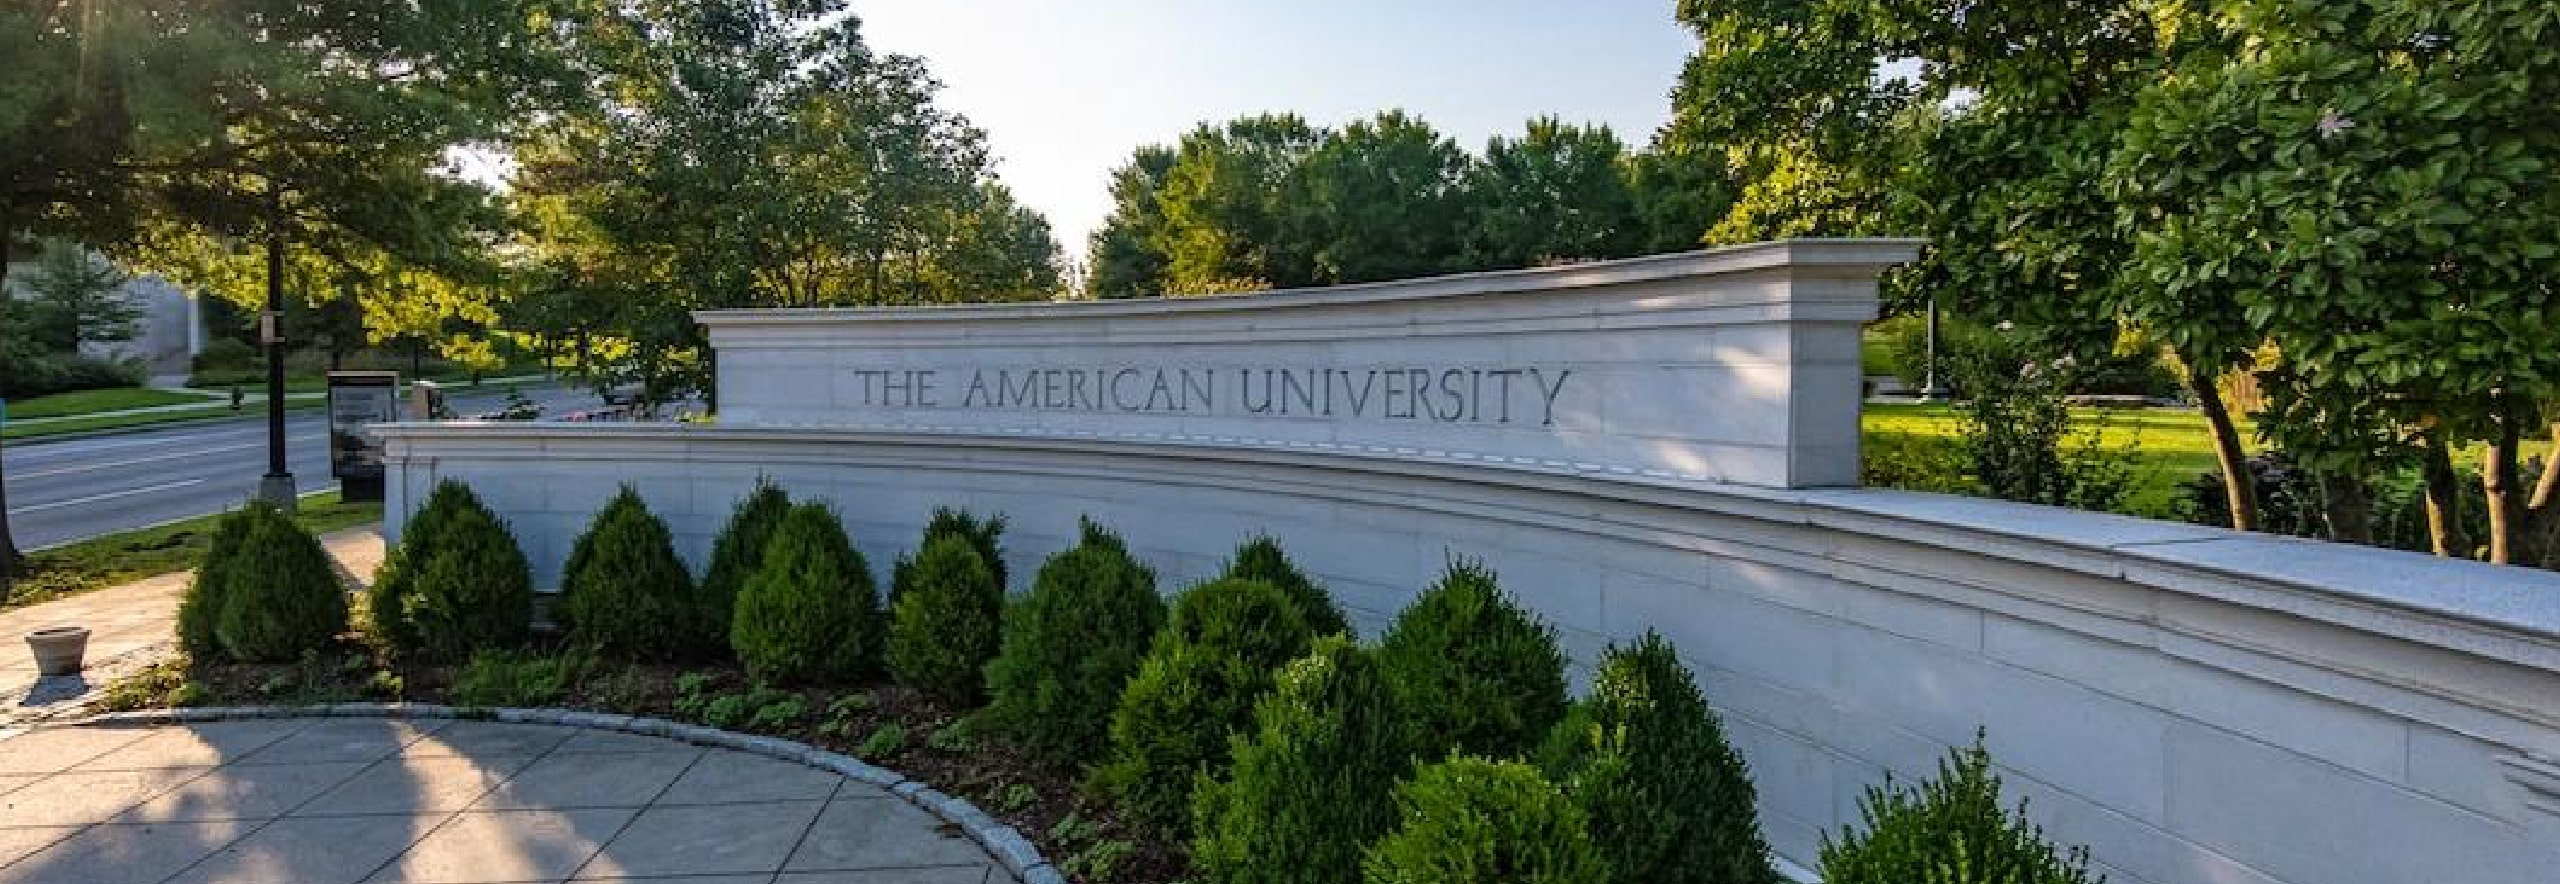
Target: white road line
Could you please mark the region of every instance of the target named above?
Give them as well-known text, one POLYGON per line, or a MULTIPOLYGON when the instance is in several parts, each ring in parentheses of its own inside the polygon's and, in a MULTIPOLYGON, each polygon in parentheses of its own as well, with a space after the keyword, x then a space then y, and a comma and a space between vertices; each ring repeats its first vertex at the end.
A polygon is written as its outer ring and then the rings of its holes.
MULTIPOLYGON (((171 460, 191 458, 227 451, 262 448, 267 444, 262 440, 228 445, 207 447, 172 453, 29 472, 12 472, 7 476, 11 480, 31 479, 101 470, 171 460)), ((289 440, 291 442, 317 442, 326 440, 325 433, 289 440)))
POLYGON ((107 500, 169 490, 201 484, 208 480, 198 478, 94 495, 9 509, 7 513, 12 516, 33 512, 86 504, 107 500))

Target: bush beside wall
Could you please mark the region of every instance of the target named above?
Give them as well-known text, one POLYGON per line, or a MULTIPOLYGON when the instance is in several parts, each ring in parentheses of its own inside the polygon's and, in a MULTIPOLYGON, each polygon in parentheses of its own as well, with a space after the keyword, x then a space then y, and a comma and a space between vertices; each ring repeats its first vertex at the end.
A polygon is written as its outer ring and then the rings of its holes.
POLYGON ((1611 647, 1599 664, 1589 696, 1575 704, 1555 730, 1543 755, 1545 771, 1587 812, 1594 841, 1620 881, 1671 884, 1777 884, 1756 814, 1756 794, 1743 759, 1727 743, 1718 720, 1672 645, 1650 631, 1633 646, 1611 647))
POLYGON ((953 703, 975 705, 986 693, 984 668, 998 651, 1004 591, 976 545, 966 536, 947 535, 931 539, 911 563, 911 586, 892 606, 885 657, 892 674, 901 682, 953 703))
POLYGON ((1308 576, 1291 561, 1275 539, 1259 535, 1239 546, 1222 576, 1231 579, 1260 580, 1279 588, 1297 603, 1311 630, 1318 636, 1350 634, 1351 628, 1347 617, 1329 592, 1308 576))
POLYGON ((322 544, 275 504, 259 499, 224 517, 216 530, 213 545, 178 609, 178 630, 182 646, 196 661, 227 660, 258 663, 290 662, 331 645, 348 624, 347 592, 322 544))
POLYGON ((609 657, 652 661, 705 657, 720 647, 721 636, 708 631, 714 620, 674 547, 669 528, 627 484, 599 511, 575 544, 563 572, 562 593, 553 615, 575 643, 609 657))
POLYGON ((1214 884, 1330 884, 1358 879, 1362 847, 1386 832, 1396 819, 1387 788, 1410 769, 1408 734, 1373 655, 1340 634, 1319 639, 1311 655, 1293 663, 1281 674, 1275 691, 1256 705, 1252 733, 1233 738, 1231 778, 1202 781, 1195 789, 1193 860, 1203 877, 1214 884))
POLYGON ((1278 667, 1306 652, 1312 637, 1295 605, 1277 588, 1256 581, 1222 580, 1195 587, 1176 602, 1170 621, 1117 705, 1111 725, 1111 758, 1095 772, 1095 783, 1140 823, 1176 839, 1188 836, 1194 776, 1224 777, 1229 759, 1228 737, 1250 725, 1253 705, 1271 686, 1278 667))
POLYGON ((760 565, 738 594, 731 632, 732 648, 753 677, 784 683, 837 682, 867 674, 877 668, 882 638, 877 596, 867 564, 850 543, 834 510, 821 503, 796 504, 777 528, 760 565))
POLYGON ((2089 884, 2104 879, 2089 872, 2086 848, 2056 849, 2026 817, 2023 800, 2013 814, 2003 810, 1999 777, 1991 772, 1989 756, 1978 738, 1973 747, 1956 750, 1940 762, 1935 776, 1914 786, 1897 785, 1889 776, 1883 785, 1870 787, 1861 802, 1862 827, 1825 837, 1820 852, 1820 875, 1827 884, 2089 884))
POLYGON ((1521 757, 1542 743, 1565 709, 1564 657, 1552 631, 1500 590, 1495 574, 1479 565, 1453 561, 1442 578, 1405 610, 1385 635, 1379 650, 1389 679, 1423 743, 1416 749, 1427 758, 1457 752, 1501 758, 1521 757))
POLYGON ((1113 710, 1167 616, 1165 606, 1155 587, 1155 573, 1131 557, 1121 539, 1089 520, 1081 522, 1081 543, 1046 560, 1026 595, 1013 603, 1004 620, 1000 655, 986 668, 991 700, 986 719, 1022 743, 1058 759, 1084 760, 1100 754, 1106 745, 1113 710))
POLYGON ((718 644, 726 644, 730 635, 730 624, 739 590, 760 565, 774 533, 792 505, 787 494, 768 479, 759 479, 754 489, 738 503, 715 540, 709 564, 699 585, 706 618, 704 627, 718 644))
POLYGON ((1419 770, 1414 779, 1395 788, 1401 818, 1396 828, 1367 852, 1364 868, 1366 884, 1607 884, 1611 873, 1593 844, 1582 811, 1530 765, 1459 756, 1419 770))

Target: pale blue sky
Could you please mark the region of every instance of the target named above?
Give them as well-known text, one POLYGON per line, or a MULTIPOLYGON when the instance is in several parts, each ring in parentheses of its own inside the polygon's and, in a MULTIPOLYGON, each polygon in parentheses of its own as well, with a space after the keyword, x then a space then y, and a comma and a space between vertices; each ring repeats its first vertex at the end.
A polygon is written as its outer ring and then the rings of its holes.
POLYGON ((1475 152, 1490 135, 1515 132, 1528 117, 1551 113, 1570 121, 1610 124, 1628 142, 1642 145, 1668 117, 1670 89, 1695 39, 1673 20, 1669 0, 923 0, 852 0, 875 49, 924 57, 947 88, 941 103, 987 131, 1003 178, 1025 202, 1048 216, 1070 258, 1082 258, 1086 235, 1110 211, 1105 176, 1142 143, 1170 143, 1196 123, 1268 110, 1298 112, 1318 125, 1336 125, 1393 106, 1417 113, 1475 152))

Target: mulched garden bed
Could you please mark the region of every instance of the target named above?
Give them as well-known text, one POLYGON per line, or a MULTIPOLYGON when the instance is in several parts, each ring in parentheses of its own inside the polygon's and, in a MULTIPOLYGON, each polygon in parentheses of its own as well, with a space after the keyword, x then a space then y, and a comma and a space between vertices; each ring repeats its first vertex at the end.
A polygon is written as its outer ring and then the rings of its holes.
POLYGON ((296 705, 359 701, 400 701, 461 706, 540 706, 657 717, 801 741, 878 764, 968 801, 1020 831, 1066 876, 1087 884, 1166 884, 1184 879, 1190 869, 1179 851, 1128 824, 1110 805, 1085 794, 1077 765, 1047 760, 966 724, 964 711, 884 680, 853 688, 776 689, 756 686, 735 663, 686 666, 597 662, 538 648, 516 659, 530 674, 509 683, 508 696, 492 698, 484 686, 456 688, 465 668, 458 665, 389 665, 377 652, 349 641, 341 650, 290 664, 162 664, 108 686, 100 712, 183 706, 296 705))

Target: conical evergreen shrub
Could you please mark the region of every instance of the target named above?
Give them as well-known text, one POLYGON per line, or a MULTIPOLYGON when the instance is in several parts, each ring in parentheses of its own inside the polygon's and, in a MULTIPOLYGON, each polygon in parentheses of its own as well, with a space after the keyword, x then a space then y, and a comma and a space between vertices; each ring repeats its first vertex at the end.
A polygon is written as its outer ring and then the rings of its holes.
POLYGON ((199 659, 227 659, 245 662, 290 662, 329 646, 348 625, 347 593, 321 543, 276 505, 260 499, 225 517, 214 541, 219 549, 209 551, 208 564, 181 604, 181 639, 196 645, 187 649, 199 659))
POLYGON ((1050 557, 1040 568, 1028 593, 1014 602, 1006 614, 1000 654, 986 669, 991 701, 985 719, 1026 746, 1059 759, 1089 760, 1104 750, 1114 708, 1166 618, 1165 604, 1155 589, 1155 574, 1130 555, 1118 537, 1085 519, 1079 545, 1050 557))
POLYGON ((1318 639, 1311 655, 1288 665, 1274 690, 1256 705, 1252 732, 1232 739, 1232 776, 1222 780, 1202 779, 1194 793, 1194 865, 1212 884, 1330 884, 1358 879, 1363 847, 1384 834, 1396 820, 1389 788, 1412 768, 1404 725, 1373 656, 1340 634, 1318 639))
POLYGON ((675 547, 668 527, 627 484, 599 511, 576 542, 563 573, 562 595, 553 612, 573 642, 609 657, 646 660, 671 660, 704 656, 726 638, 708 632, 711 619, 675 547))
POLYGON ((425 556, 442 547, 448 526, 464 512, 475 512, 495 522, 495 515, 489 512, 467 485, 448 478, 437 483, 426 500, 406 522, 398 547, 388 550, 367 593, 367 628, 378 640, 397 651, 412 652, 419 642, 409 623, 404 600, 414 591, 415 573, 425 556))
POLYGON ((1671 644, 1650 631, 1633 646, 1611 648, 1596 671, 1590 696, 1575 705, 1555 730, 1542 754, 1543 765, 1587 813, 1594 839, 1620 881, 1671 884, 1777 884, 1756 815, 1756 794, 1745 763, 1726 741, 1718 720, 1671 644))
POLYGON ((533 598, 530 566, 505 524, 480 509, 457 511, 428 548, 406 548, 406 567, 415 569, 400 603, 405 613, 406 633, 415 637, 415 650, 428 659, 460 661, 479 651, 512 649, 523 644, 530 634, 533 598))
POLYGON ((1279 588, 1298 605, 1311 630, 1318 636, 1350 633, 1350 625, 1345 615, 1329 592, 1293 564, 1274 538, 1257 535, 1238 548, 1222 576, 1229 579, 1259 580, 1279 588))
POLYGON ((751 493, 738 501, 715 541, 709 563, 699 587, 707 630, 720 650, 726 648, 737 594, 759 565, 776 529, 792 507, 788 495, 769 479, 760 478, 751 493))
POLYGON ((912 562, 910 589, 893 604, 885 657, 892 675, 901 682, 952 703, 975 706, 986 692, 984 669, 999 649, 1004 592, 968 537, 947 535, 931 540, 912 562))
POLYGON ((224 657, 216 632, 216 622, 223 594, 231 584, 226 570, 239 556, 251 523, 241 512, 218 520, 206 555, 182 597, 176 613, 175 627, 181 647, 191 659, 199 661, 217 660, 224 657))
POLYGON ((1365 884, 1606 884, 1611 872, 1595 847, 1581 810, 1531 765, 1458 756, 1445 762, 1427 766, 1395 791, 1400 817, 1397 827, 1368 850, 1363 868, 1365 884))
POLYGON ((1898 786, 1889 776, 1884 784, 1869 788, 1861 804, 1862 830, 1844 828, 1836 839, 1826 834, 1820 853, 1820 875, 1827 884, 2086 884, 2105 880, 2090 872, 2087 849, 2058 850, 2026 816, 2022 800, 2013 815, 2003 809, 2000 780, 1992 771, 1989 756, 1979 737, 1971 747, 1955 750, 1940 761, 1935 777, 1913 786, 1898 786))
POLYGON ((1422 744, 1416 750, 1426 758, 1456 752, 1502 758, 1522 757, 1539 746, 1566 708, 1565 660, 1552 631, 1519 606, 1499 588, 1495 575, 1480 565, 1453 561, 1441 579, 1401 613, 1380 644, 1381 661, 1422 744))
MULTIPOLYGON (((947 507, 938 507, 926 524, 918 549, 919 553, 939 539, 950 537, 962 538, 978 553, 986 564, 1000 592, 1010 590, 1000 539, 1007 523, 1001 515, 981 520, 965 511, 947 507)), ((887 607, 893 610, 912 581, 909 573, 914 562, 903 554, 893 564, 887 607)))
POLYGON ((731 628, 732 648, 754 678, 782 683, 842 682, 875 670, 883 641, 878 602, 868 565, 850 543, 834 510, 819 502, 795 505, 777 528, 760 565, 740 591, 731 628))
POLYGON ((1270 689, 1278 667, 1307 651, 1312 637, 1296 607, 1279 589, 1261 582, 1220 580, 1194 588, 1176 602, 1168 627, 1155 639, 1147 658, 1119 701, 1111 725, 1111 758, 1094 773, 1095 782, 1137 821, 1178 840, 1190 833, 1191 791, 1195 776, 1225 777, 1229 758, 1229 736, 1250 726, 1253 704, 1270 689))

